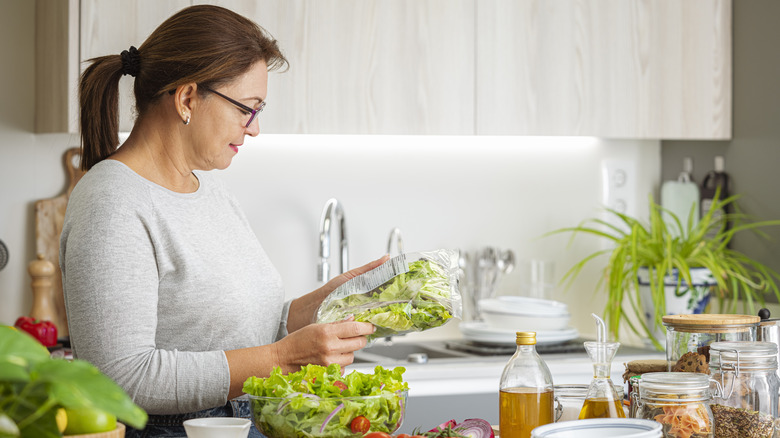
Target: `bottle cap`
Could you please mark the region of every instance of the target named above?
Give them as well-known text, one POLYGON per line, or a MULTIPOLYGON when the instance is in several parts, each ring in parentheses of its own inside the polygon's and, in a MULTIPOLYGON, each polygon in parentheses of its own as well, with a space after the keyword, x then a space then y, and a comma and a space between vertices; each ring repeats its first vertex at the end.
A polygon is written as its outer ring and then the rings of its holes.
POLYGON ((516 332, 516 345, 536 345, 536 332, 516 332))

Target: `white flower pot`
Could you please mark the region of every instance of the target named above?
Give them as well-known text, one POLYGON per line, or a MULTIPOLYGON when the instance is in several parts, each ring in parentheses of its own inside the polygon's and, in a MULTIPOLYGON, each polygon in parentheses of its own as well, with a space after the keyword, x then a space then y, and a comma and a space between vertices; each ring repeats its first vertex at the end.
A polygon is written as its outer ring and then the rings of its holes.
MULTIPOLYGON (((681 278, 681 283, 678 290, 677 283, 679 274, 676 268, 664 278, 664 285, 666 308, 663 315, 686 314, 697 314, 704 313, 709 304, 711 296, 710 289, 717 284, 710 270, 706 268, 695 267, 689 269, 693 285, 688 285, 684 278, 681 278)), ((661 326, 656 327, 654 319, 655 309, 651 295, 649 269, 645 267, 639 269, 638 280, 646 324, 653 332, 656 339, 664 346, 666 338, 665 328, 661 326)), ((652 344, 648 338, 647 343, 652 344)))

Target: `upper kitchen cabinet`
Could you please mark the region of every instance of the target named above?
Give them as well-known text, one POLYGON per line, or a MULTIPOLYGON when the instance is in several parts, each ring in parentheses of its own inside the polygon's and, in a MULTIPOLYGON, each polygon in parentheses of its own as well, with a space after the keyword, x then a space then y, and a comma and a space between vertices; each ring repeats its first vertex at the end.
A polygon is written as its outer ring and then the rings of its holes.
POLYGON ((250 17, 272 34, 290 63, 289 71, 270 74, 266 109, 260 117, 261 133, 323 134, 474 134, 475 0, 223 0, 205 2, 224 6, 250 17))
MULTIPOLYGON (((118 54, 132 46, 139 47, 150 33, 163 21, 176 11, 191 4, 190 0, 36 0, 36 103, 35 126, 36 132, 78 132, 78 77, 87 65, 85 61, 103 55, 118 54)), ((133 117, 132 79, 126 76, 120 80, 120 131, 129 131, 132 126, 133 117)))
POLYGON ((555 0, 479 0, 477 4, 476 129, 478 134, 547 135, 579 135, 618 138, 702 139, 728 139, 731 135, 731 0, 555 0))
MULTIPOLYGON (((132 46, 139 47, 159 24, 177 11, 192 4, 190 0, 80 0, 81 6, 80 55, 81 62, 95 57, 120 53, 132 46)), ((123 76, 120 82, 120 131, 127 132, 132 128, 134 118, 133 77, 123 76)), ((82 71, 88 64, 82 64, 82 71)))
POLYGON ((34 128, 36 132, 44 133, 61 132, 76 132, 78 128, 78 105, 76 84, 78 80, 79 50, 78 46, 79 30, 79 0, 36 0, 35 9, 36 26, 35 31, 35 107, 34 128))

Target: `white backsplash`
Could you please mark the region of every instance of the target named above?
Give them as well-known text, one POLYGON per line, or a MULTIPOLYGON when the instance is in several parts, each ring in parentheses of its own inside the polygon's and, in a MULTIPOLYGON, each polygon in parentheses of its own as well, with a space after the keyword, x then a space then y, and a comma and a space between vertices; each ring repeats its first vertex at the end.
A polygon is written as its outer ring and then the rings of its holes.
MULTIPOLYGON (((288 297, 296 297, 317 287, 318 229, 323 206, 329 198, 335 197, 344 205, 352 268, 385 254, 391 228, 401 228, 406 251, 450 248, 474 251, 488 245, 515 251, 518 262, 534 258, 555 260, 557 278, 600 243, 581 237, 568 246, 568 236, 540 237, 550 230, 578 224, 582 219, 602 214, 602 161, 608 159, 629 160, 637 164, 636 196, 644 205, 648 194, 658 187, 660 175, 660 141, 612 140, 561 137, 401 136, 289 136, 261 135, 242 146, 229 169, 219 172, 240 200, 258 237, 283 276, 288 297)), ((12 258, 0 275, 0 322, 10 324, 31 307, 30 279, 25 269, 34 256, 33 202, 60 194, 66 185, 61 155, 70 146, 78 144, 77 135, 38 135, 15 131, 2 131, 0 137, 8 147, 0 148, 0 213, 0 238, 8 245, 12 258)), ((572 325, 584 333, 594 332, 589 312, 603 312, 604 294, 593 295, 599 272, 594 265, 566 292, 559 288, 552 296, 572 306, 572 325)), ((521 275, 518 269, 501 281, 500 294, 520 294, 521 275)), ((458 336, 457 323, 419 335, 435 338, 458 336)), ((335 254, 330 260, 334 271, 339 268, 335 254)))
MULTIPOLYGON (((519 262, 536 258, 555 261, 556 279, 600 244, 582 236, 569 245, 569 235, 542 237, 545 233, 558 228, 577 225, 583 219, 603 214, 602 162, 606 159, 628 160, 636 163, 636 200, 644 207, 648 195, 657 187, 660 176, 660 145, 659 141, 612 140, 578 137, 311 136, 263 136, 248 140, 227 170, 221 172, 242 204, 257 235, 284 278, 288 297, 296 297, 317 287, 317 267, 319 260, 319 222, 326 200, 336 197, 344 206, 351 268, 379 257, 387 251, 388 236, 394 227, 401 228, 406 252, 445 248, 476 251, 487 245, 514 251, 519 262)), ((572 325, 585 333, 595 333, 590 312, 603 313, 604 294, 593 295, 599 272, 595 265, 585 270, 570 290, 557 289, 552 297, 569 303, 573 311, 572 325)), ((521 294, 522 276, 519 268, 502 280, 498 294, 521 294)), ((415 337, 439 338, 458 335, 456 323, 415 337)), ((338 271, 337 230, 332 231, 331 272, 338 271)))

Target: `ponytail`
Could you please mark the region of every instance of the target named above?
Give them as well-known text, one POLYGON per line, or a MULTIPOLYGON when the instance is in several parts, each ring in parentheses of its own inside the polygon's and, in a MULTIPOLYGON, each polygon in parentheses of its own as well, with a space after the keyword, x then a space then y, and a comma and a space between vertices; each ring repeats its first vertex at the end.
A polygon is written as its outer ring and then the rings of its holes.
POLYGON ((123 67, 120 55, 111 55, 91 59, 92 64, 81 74, 79 90, 80 114, 81 149, 81 169, 86 171, 113 153, 119 145, 119 81, 122 76, 123 67))
POLYGON ((113 153, 118 148, 119 112, 119 81, 124 73, 135 77, 133 89, 136 115, 140 119, 160 97, 181 85, 193 82, 206 85, 229 82, 250 69, 257 61, 264 60, 271 71, 287 66, 287 60, 281 52, 275 39, 256 23, 223 7, 208 5, 195 5, 181 10, 162 23, 138 49, 131 47, 120 55, 111 55, 95 58, 81 76, 79 90, 82 155, 81 168, 86 171, 113 153))

